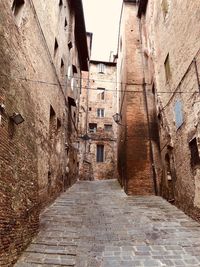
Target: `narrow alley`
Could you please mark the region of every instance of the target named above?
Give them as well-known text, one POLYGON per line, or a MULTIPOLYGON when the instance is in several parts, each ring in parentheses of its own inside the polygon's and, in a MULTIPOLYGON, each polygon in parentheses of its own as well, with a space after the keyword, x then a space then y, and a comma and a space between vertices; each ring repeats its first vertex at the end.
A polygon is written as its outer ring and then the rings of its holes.
POLYGON ((109 180, 105 181, 82 181, 77 183, 64 193, 48 208, 41 214, 40 231, 38 235, 24 253, 19 260, 15 267, 54 266, 101 267, 146 266, 152 267, 161 266, 188 266, 192 267, 196 266, 200 266, 200 225, 187 216, 181 211, 160 197, 152 196, 127 196, 122 190, 116 180, 109 180))
POLYGON ((0 221, 0 267, 57 267, 61 266, 88 267, 149 267, 200 266, 200 1, 136 0, 0 0, 0 221))

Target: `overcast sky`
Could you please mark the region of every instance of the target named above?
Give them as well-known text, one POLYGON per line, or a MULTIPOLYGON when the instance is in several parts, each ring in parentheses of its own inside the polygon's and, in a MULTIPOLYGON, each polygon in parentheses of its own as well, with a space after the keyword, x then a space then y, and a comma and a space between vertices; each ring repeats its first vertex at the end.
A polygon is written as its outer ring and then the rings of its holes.
POLYGON ((119 19, 121 11, 121 4, 122 0, 83 0, 84 14, 85 14, 86 30, 93 33, 92 59, 100 60, 109 61, 110 52, 113 51, 116 53, 118 37, 119 23, 119 19))

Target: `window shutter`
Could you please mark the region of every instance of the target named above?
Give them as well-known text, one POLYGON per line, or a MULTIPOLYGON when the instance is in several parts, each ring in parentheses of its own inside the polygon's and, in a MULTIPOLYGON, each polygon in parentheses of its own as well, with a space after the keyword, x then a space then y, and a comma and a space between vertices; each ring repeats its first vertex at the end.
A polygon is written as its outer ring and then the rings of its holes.
POLYGON ((182 104, 180 100, 177 100, 175 103, 174 112, 175 110, 175 118, 176 128, 178 129, 183 123, 183 117, 182 108, 182 104))

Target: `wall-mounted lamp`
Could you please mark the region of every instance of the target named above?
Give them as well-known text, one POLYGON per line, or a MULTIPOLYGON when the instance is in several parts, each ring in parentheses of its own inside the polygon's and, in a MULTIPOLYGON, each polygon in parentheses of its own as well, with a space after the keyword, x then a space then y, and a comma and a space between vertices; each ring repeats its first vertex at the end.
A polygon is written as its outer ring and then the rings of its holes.
POLYGON ((65 150, 69 150, 69 145, 66 141, 65 146, 65 150))
POLYGON ((128 127, 125 125, 121 124, 122 118, 121 114, 117 113, 112 116, 114 121, 119 125, 123 127, 128 127))
POLYGON ((24 122, 24 119, 20 113, 13 113, 12 117, 11 115, 10 118, 16 125, 22 124, 20 123, 24 122))
POLYGON ((121 120, 121 114, 117 113, 112 116, 114 120, 117 124, 120 124, 121 120))
POLYGON ((0 103, 0 111, 4 113, 5 111, 5 105, 2 103, 0 103))

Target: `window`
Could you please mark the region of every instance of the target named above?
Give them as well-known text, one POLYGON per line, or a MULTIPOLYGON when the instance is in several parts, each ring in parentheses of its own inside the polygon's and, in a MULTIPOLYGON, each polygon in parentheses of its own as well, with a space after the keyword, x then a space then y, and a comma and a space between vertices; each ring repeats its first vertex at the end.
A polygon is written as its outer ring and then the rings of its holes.
POLYGON ((96 89, 100 91, 97 95, 97 100, 104 100, 105 98, 105 88, 98 88, 96 89))
POLYGON ((157 114, 159 124, 162 126, 163 126, 163 117, 161 111, 159 111, 158 116, 157 114))
POLYGON ((155 95, 155 85, 153 84, 152 90, 152 94, 155 95))
POLYGON ((189 146, 191 154, 191 167, 196 167, 194 166, 200 165, 200 160, 198 148, 197 141, 197 139, 196 138, 192 139, 189 143, 189 146))
POLYGON ((100 95, 100 99, 103 100, 105 99, 105 92, 102 92, 100 95))
POLYGON ((105 113, 104 115, 104 109, 100 108, 98 108, 97 111, 97 117, 101 118, 104 117, 105 113))
POLYGON ((71 64, 68 68, 68 72, 67 77, 68 75, 68 80, 71 80, 72 78, 72 67, 71 64))
POLYGON ((112 131, 112 124, 105 124, 104 126, 104 130, 107 131, 112 131))
POLYGON ((105 65, 103 63, 99 63, 101 64, 98 64, 98 72, 101 73, 105 73, 105 65))
POLYGON ((58 43, 56 38, 55 37, 54 50, 54 58, 56 56, 58 49, 58 43))
POLYGON ((92 111, 92 109, 93 108, 89 107, 89 111, 92 111))
POLYGON ((97 129, 97 124, 95 123, 89 123, 89 132, 92 133, 96 133, 97 129))
POLYGON ((69 50, 71 50, 71 49, 73 46, 71 40, 70 42, 69 40, 68 45, 69 50))
POLYGON ((59 6, 61 7, 63 5, 63 1, 61 0, 59 0, 59 6))
POLYGON ((97 157, 97 162, 104 162, 104 145, 97 145, 97 155, 96 153, 97 157))
POLYGON ((49 137, 51 141, 54 141, 55 136, 57 129, 57 121, 55 112, 52 106, 50 104, 50 111, 49 126, 49 137))
POLYGON ((78 85, 77 79, 73 77, 71 80, 71 87, 72 91, 79 88, 78 85))
POLYGON ((165 68, 165 72, 166 82, 168 82, 171 77, 170 63, 169 60, 169 54, 168 54, 165 60, 164 64, 165 68))
POLYGON ((120 53, 122 50, 122 36, 120 39, 120 53))
POLYGON ((61 123, 60 119, 57 119, 57 130, 61 128, 61 123))
POLYGON ((61 120, 57 118, 57 127, 56 131, 57 135, 61 133, 61 120))
POLYGON ((163 0, 162 3, 162 9, 164 17, 165 18, 167 16, 169 8, 169 5, 168 0, 163 0))
POLYGON ((66 17, 65 19, 64 26, 66 30, 67 25, 68 25, 66 17))
POLYGON ((75 65, 72 65, 72 70, 74 76, 75 73, 79 73, 77 71, 77 69, 75 65))
POLYGON ((25 1, 23 0, 15 0, 13 1, 12 10, 14 15, 16 19, 17 24, 21 23, 20 22, 22 13, 23 7, 25 3, 25 1))
POLYGON ((183 117, 182 106, 182 102, 179 100, 178 99, 175 103, 174 111, 175 113, 175 118, 176 128, 178 129, 183 123, 183 117))
POLYGON ((61 59, 61 65, 60 69, 61 71, 61 75, 64 76, 64 62, 62 58, 61 59))

